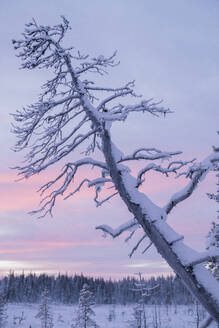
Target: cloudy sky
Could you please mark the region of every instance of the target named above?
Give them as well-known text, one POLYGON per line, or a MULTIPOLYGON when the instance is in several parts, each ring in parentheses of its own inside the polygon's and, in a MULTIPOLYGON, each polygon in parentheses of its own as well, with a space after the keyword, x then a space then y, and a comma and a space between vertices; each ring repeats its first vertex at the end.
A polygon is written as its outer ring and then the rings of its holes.
MULTIPOLYGON (((1 78, 0 76, 1 104, 0 137, 1 149, 0 174, 0 275, 7 274, 11 268, 17 272, 26 271, 55 273, 60 272, 76 273, 116 278, 126 275, 131 275, 138 270, 142 271, 146 276, 171 273, 169 268, 152 247, 147 254, 142 255, 140 249, 130 260, 128 255, 137 240, 125 244, 123 236, 117 240, 102 237, 101 233, 95 230, 96 225, 107 223, 115 227, 130 218, 130 214, 120 200, 116 199, 97 209, 92 200, 92 192, 85 189, 73 198, 66 201, 58 201, 53 218, 39 219, 28 215, 27 212, 36 208, 39 201, 36 191, 55 171, 47 172, 28 181, 15 182, 16 176, 14 171, 9 169, 22 161, 23 155, 15 153, 11 150, 16 138, 10 133, 11 113, 20 108, 34 102, 46 77, 45 72, 27 72, 19 70, 19 62, 11 45, 11 38, 20 38, 24 25, 33 17, 41 24, 57 24, 60 20, 60 15, 65 15, 70 22, 72 29, 68 36, 68 42, 83 52, 93 55, 104 54, 108 55, 117 50, 121 64, 103 79, 103 85, 106 81, 116 86, 135 79, 137 92, 143 94, 147 99, 152 97, 157 100, 164 100, 164 105, 175 112, 164 119, 157 119, 146 116, 131 116, 126 125, 118 125, 114 130, 114 139, 125 152, 130 152, 139 146, 154 147, 164 150, 182 150, 184 160, 196 157, 199 161, 211 152, 211 146, 218 144, 216 132, 218 128, 219 80, 219 19, 219 0, 206 1, 202 0, 110 0, 40 0, 36 1, 24 0, 7 0, 0 3, 0 37, 1 43, 0 60, 1 78)), ((206 192, 215 190, 215 179, 212 173, 202 184, 199 190, 188 200, 178 206, 171 215, 169 223, 180 233, 185 235, 186 242, 197 250, 203 250, 205 246, 205 237, 211 222, 216 216, 216 205, 207 199, 206 192)), ((172 193, 180 189, 186 181, 182 179, 168 179, 156 175, 149 177, 144 189, 158 205, 164 205, 172 193)))

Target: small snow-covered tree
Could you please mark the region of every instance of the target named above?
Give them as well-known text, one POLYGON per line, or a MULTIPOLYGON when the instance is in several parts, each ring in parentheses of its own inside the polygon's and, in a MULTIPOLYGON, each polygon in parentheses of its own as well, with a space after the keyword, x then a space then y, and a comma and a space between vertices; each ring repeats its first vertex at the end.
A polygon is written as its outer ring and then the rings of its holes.
MULTIPOLYGON (((207 249, 211 251, 214 254, 219 254, 219 215, 218 213, 217 218, 218 222, 213 221, 212 224, 211 229, 208 234, 207 237, 207 249)), ((207 266, 211 271, 216 279, 219 280, 219 257, 212 257, 212 258, 211 262, 210 260, 207 266)), ((215 200, 218 204, 219 202, 219 173, 216 175, 218 179, 217 187, 217 191, 216 194, 212 193, 208 194, 209 198, 215 200)), ((219 213, 219 209, 217 212, 219 213)))
MULTIPOLYGON (((219 248, 219 224, 214 222, 212 222, 212 226, 210 231, 208 235, 208 240, 209 244, 208 249, 212 249, 219 248)), ((212 255, 212 260, 208 262, 208 264, 207 266, 211 271, 216 279, 219 280, 219 261, 218 257, 215 257, 215 259, 212 255)))
POLYGON ((94 200, 98 207, 114 197, 120 196, 132 215, 132 219, 113 230, 109 225, 102 225, 97 228, 115 237, 132 228, 131 236, 139 228, 142 232, 142 236, 135 247, 146 242, 147 238, 150 240, 149 245, 153 244, 159 252, 180 278, 189 291, 196 297, 214 319, 219 323, 219 283, 204 266, 212 258, 210 253, 200 253, 186 246, 183 241, 183 236, 175 232, 168 223, 168 216, 176 206, 191 196, 208 172, 218 167, 219 159, 219 148, 214 148, 212 153, 199 163, 174 159, 181 151, 165 151, 155 148, 151 145, 138 148, 127 154, 120 151, 113 141, 111 126, 115 123, 124 122, 131 113, 143 113, 155 116, 164 116, 171 112, 168 108, 164 108, 161 104, 150 99, 139 100, 135 92, 133 81, 124 84, 120 87, 98 85, 99 78, 95 80, 95 74, 101 77, 108 69, 117 65, 116 58, 116 53, 108 57, 102 55, 91 58, 70 47, 64 45, 65 34, 70 29, 68 20, 63 18, 61 23, 54 26, 40 25, 34 20, 26 25, 22 38, 13 41, 14 47, 18 52, 18 56, 22 61, 21 68, 32 70, 38 68, 51 71, 50 79, 43 85, 42 92, 37 102, 16 112, 13 117, 17 123, 12 130, 19 137, 15 147, 16 152, 27 148, 26 163, 17 167, 20 175, 27 179, 58 163, 65 161, 64 168, 55 177, 40 188, 41 193, 45 195, 42 201, 42 206, 38 212, 43 216, 51 214, 57 198, 64 195, 65 199, 73 196, 85 184, 90 188, 94 188, 94 200), (159 206, 146 195, 138 189, 149 180, 143 178, 153 171, 166 176, 173 174, 184 175, 188 181, 182 189, 173 194, 164 206, 159 206), (74 187, 75 178, 80 170, 88 166, 96 168, 97 175, 95 179, 82 175, 82 180, 74 187), (141 161, 142 167, 134 177, 127 163, 141 161), (72 153, 77 150, 78 160, 73 160, 72 153))
POLYGON ((79 328, 98 327, 96 323, 92 318, 94 315, 95 317, 95 313, 91 307, 95 304, 94 299, 93 293, 89 290, 89 286, 85 283, 83 286, 82 290, 80 291, 78 309, 77 315, 75 324, 74 322, 71 328, 79 328))
POLYGON ((45 289, 42 294, 42 299, 41 303, 39 307, 39 311, 36 316, 36 318, 39 318, 41 322, 41 328, 52 328, 54 327, 53 322, 53 317, 50 310, 49 303, 48 291, 49 290, 45 289))
POLYGON ((6 306, 7 304, 6 297, 1 291, 0 293, 0 328, 2 328, 6 327, 7 321, 7 313, 6 306))
MULTIPOLYGON (((219 232, 219 223, 214 221, 213 221, 211 225, 211 228, 207 236, 207 249, 212 255, 210 260, 207 264, 206 266, 212 273, 214 277, 218 280, 219 280, 219 232)), ((216 195, 215 193, 209 193, 207 194, 209 198, 215 200, 218 204, 219 202, 219 173, 215 175, 218 178, 216 195)), ((209 326, 213 320, 212 318, 208 316, 203 322, 201 326, 201 328, 205 328, 209 326)), ((217 220, 219 220, 219 215, 217 215, 217 220)), ((219 210, 216 211, 219 213, 219 210)), ((218 169, 215 170, 219 171, 218 169)), ((219 328, 219 323, 218 326, 219 328)))
POLYGON ((13 324, 14 324, 17 325, 15 324, 21 325, 22 325, 22 324, 26 319, 24 315, 24 312, 22 311, 21 315, 17 315, 13 317, 13 324))
POLYGON ((112 322, 110 321, 115 321, 116 318, 115 305, 114 303, 112 307, 109 311, 108 317, 108 321, 112 322))

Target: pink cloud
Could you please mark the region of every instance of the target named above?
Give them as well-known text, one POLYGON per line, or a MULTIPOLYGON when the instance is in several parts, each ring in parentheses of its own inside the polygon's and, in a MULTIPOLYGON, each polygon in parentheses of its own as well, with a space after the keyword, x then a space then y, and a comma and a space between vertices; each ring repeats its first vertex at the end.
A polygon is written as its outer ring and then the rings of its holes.
MULTIPOLYGON (((37 191, 40 187, 51 179, 51 177, 55 176, 55 173, 50 176, 48 176, 43 173, 42 176, 34 176, 27 180, 15 181, 17 179, 16 175, 10 172, 5 172, 7 173, 0 172, 0 196, 1 200, 0 207, 0 213, 11 211, 18 211, 22 210, 26 212, 36 208, 40 202, 42 198, 37 191)), ((76 194, 74 197, 78 198, 78 201, 82 202, 91 197, 94 197, 94 193, 92 189, 88 189, 86 185, 81 188, 80 193, 76 194)), ((80 179, 84 178, 83 171, 77 178, 74 188, 72 184, 72 191, 76 188, 77 184, 80 179)))
POLYGON ((103 246, 110 245, 113 243, 108 241, 103 243, 104 242, 98 241, 81 241, 63 242, 65 241, 60 242, 46 241, 48 242, 40 241, 28 241, 24 242, 22 241, 18 241, 15 245, 11 247, 11 244, 7 243, 0 243, 1 247, 0 252, 0 254, 16 254, 26 252, 40 251, 44 250, 48 250, 52 249, 53 250, 63 248, 73 247, 80 246, 103 246))
MULTIPOLYGON (((17 182, 14 182, 17 178, 15 171, 4 172, 0 172, 0 196, 2 200, 0 206, 0 213, 8 211, 16 211, 21 210, 28 211, 37 208, 40 201, 42 199, 37 191, 45 183, 57 176, 58 172, 53 169, 43 172, 39 175, 31 177, 30 179, 17 182)), ((151 172, 145 175, 145 183, 142 185, 141 190, 146 193, 152 198, 158 199, 160 203, 168 200, 172 193, 182 188, 187 182, 183 177, 176 179, 173 174, 168 177, 156 172, 151 172)), ((85 177, 92 179, 96 178, 99 173, 96 169, 92 169, 85 167, 78 171, 77 175, 74 180, 74 184, 71 185, 68 191, 65 195, 74 190, 85 177)), ((87 188, 87 183, 85 183, 80 192, 73 196, 77 199, 78 202, 84 202, 90 198, 94 198, 95 193, 94 188, 87 188)), ((139 167, 139 163, 132 163, 132 172, 136 177, 139 167)), ((106 196, 111 190, 103 189, 102 197, 106 196)))
MULTIPOLYGON (((53 171, 49 174, 43 171, 42 175, 32 177, 27 180, 22 180, 18 182, 14 182, 17 178, 15 172, 11 172, 0 172, 0 194, 1 200, 0 209, 0 213, 8 211, 16 211, 23 210, 26 212, 37 207, 41 199, 42 199, 37 191, 40 187, 42 185, 58 174, 53 171)), ((152 196, 158 192, 170 190, 179 185, 183 185, 184 180, 177 180, 170 178, 168 179, 159 174, 153 173, 146 177, 146 183, 143 185, 142 190, 152 196)), ((94 170, 89 170, 88 174, 85 168, 78 172, 78 174, 71 187, 68 192, 73 191, 78 185, 80 181, 88 175, 90 179, 95 179, 98 173, 94 170)), ((79 202, 85 202, 86 199, 93 198, 95 194, 94 188, 87 188, 86 182, 78 194, 74 195, 79 202)), ((110 192, 105 189, 102 194, 102 198, 110 192)))
MULTIPOLYGON (((0 195, 1 199, 0 212, 9 212, 1 218, 2 230, 0 257, 0 267, 5 258, 5 268, 8 260, 8 270, 13 268, 13 260, 16 270, 33 270, 39 273, 41 272, 56 273, 62 270, 73 273, 82 271, 91 275, 109 277, 119 277, 132 274, 133 268, 123 267, 119 253, 115 250, 108 253, 110 266, 107 266, 106 261, 102 263, 95 263, 95 257, 98 252, 99 259, 106 257, 106 248, 114 249, 119 246, 111 246, 116 242, 110 239, 105 240, 93 229, 96 224, 108 223, 115 227, 127 219, 128 214, 124 205, 120 206, 120 200, 112 205, 108 203, 100 209, 96 210, 91 200, 94 194, 93 189, 85 186, 72 198, 65 202, 58 200, 54 213, 57 217, 52 221, 46 220, 40 221, 25 218, 24 212, 37 208, 40 198, 36 191, 39 186, 48 181, 48 173, 46 172, 29 180, 15 183, 15 174, 11 173, 0 173, 0 195), (114 251, 115 265, 120 269, 112 268, 112 255, 114 251), (80 256, 84 256, 82 261, 78 261, 80 256), (74 253, 74 247, 78 251, 74 253)), ((188 236, 188 240, 199 246, 200 242, 198 235, 205 235, 206 223, 202 222, 203 215, 203 203, 198 195, 190 201, 183 202, 183 206, 178 205, 169 221, 180 233, 184 233, 188 236), (194 214, 194 207, 198 208, 200 213, 194 214), (194 237, 193 231, 198 231, 197 236, 194 237), (181 222, 181 216, 185 219, 181 222)), ((145 177, 147 182, 142 186, 142 191, 146 192, 152 199, 162 206, 167 202, 172 194, 182 188, 188 182, 183 178, 177 179, 169 178, 157 173, 153 173, 145 177)), ((170 274, 169 268, 151 268, 151 272, 145 273, 149 275, 170 274)), ((214 178, 210 176, 208 180, 202 184, 200 190, 210 191, 209 183, 214 183, 214 178)), ((87 175, 87 171, 83 169, 78 176, 75 183, 87 175)), ((91 178, 96 177, 96 172, 91 170, 91 178)), ((50 177, 55 177, 55 172, 52 172, 50 177)), ((127 249, 124 253, 125 259, 128 253, 127 249)))

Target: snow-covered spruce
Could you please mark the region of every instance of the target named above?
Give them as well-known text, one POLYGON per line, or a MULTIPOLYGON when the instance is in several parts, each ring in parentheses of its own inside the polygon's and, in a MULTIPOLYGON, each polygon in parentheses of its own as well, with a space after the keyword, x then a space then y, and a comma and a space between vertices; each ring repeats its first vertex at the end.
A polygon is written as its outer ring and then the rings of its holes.
POLYGON ((92 327, 97 328, 98 326, 92 317, 94 317, 95 313, 92 308, 95 303, 93 293, 89 290, 89 286, 85 283, 83 286, 82 290, 80 292, 77 316, 74 323, 72 324, 72 328, 87 328, 92 327))
MULTIPOLYGON (((207 249, 212 255, 206 266, 212 273, 215 278, 219 281, 219 223, 214 221, 213 220, 211 227, 211 228, 207 236, 207 249)), ((208 198, 215 200, 218 204, 219 202, 219 174, 217 174, 218 181, 217 184, 217 189, 216 194, 212 193, 208 193, 208 198)), ((213 320, 212 317, 208 317, 208 318, 204 320, 200 328, 204 328, 208 327, 213 320)), ((219 215, 217 215, 217 220, 219 220, 219 215)), ((219 210, 216 211, 219 213, 219 210)), ((216 170, 219 171, 219 169, 216 170)))
POLYGON ((41 323, 41 328, 52 328, 54 327, 53 322, 53 317, 50 310, 49 303, 48 291, 49 290, 45 289, 42 294, 42 298, 41 303, 39 307, 39 311, 36 316, 36 318, 39 318, 41 323))
POLYGON ((7 312, 6 308, 7 304, 7 299, 6 295, 4 295, 1 291, 0 294, 0 328, 5 328, 7 324, 7 312))
MULTIPOLYGON (((207 254, 201 254, 192 250, 183 243, 183 236, 175 232, 167 223, 168 215, 175 206, 191 196, 208 172, 218 167, 219 157, 219 148, 214 147, 213 152, 200 163, 175 159, 181 152, 177 151, 173 152, 165 151, 149 146, 137 149, 129 154, 123 154, 112 141, 111 126, 117 121, 125 121, 130 114, 139 112, 159 116, 164 116, 171 112, 168 108, 164 108, 161 104, 150 99, 139 100, 134 90, 134 81, 128 82, 119 87, 107 87, 96 84, 94 78, 90 79, 90 74, 96 74, 102 76, 108 69, 117 65, 116 54, 106 57, 102 55, 91 58, 63 45, 66 32, 70 29, 68 20, 62 18, 62 23, 51 27, 40 25, 34 20, 25 26, 25 30, 20 40, 13 40, 14 48, 19 51, 18 56, 22 61, 22 68, 31 70, 37 68, 48 69, 54 76, 43 85, 42 92, 37 102, 15 113, 14 118, 17 123, 12 131, 17 135, 18 140, 15 146, 16 152, 27 148, 26 161, 24 165, 16 167, 20 175, 27 178, 39 173, 62 160, 67 159, 65 165, 61 172, 53 179, 40 188, 40 192, 45 195, 42 206, 39 210, 31 213, 40 213, 42 217, 48 213, 52 213, 57 197, 62 196, 66 198, 73 196, 85 184, 90 188, 94 188, 94 199, 97 206, 119 195, 143 231, 143 235, 136 245, 135 249, 149 237, 150 241, 145 250, 152 242, 159 252, 181 279, 184 284, 205 308, 214 319, 219 323, 219 283, 204 266, 208 258, 207 254), (181 191, 174 193, 167 204, 162 208, 153 202, 149 197, 138 190, 141 185, 148 180, 143 178, 153 170, 166 176, 173 174, 184 175, 189 181, 181 191), (87 166, 95 167, 98 175, 95 179, 84 177, 77 186, 72 189, 73 182, 80 169, 87 166), (131 175, 128 163, 141 160, 144 164, 135 178, 131 175), (82 154, 77 161, 67 160, 68 155, 77 150, 77 154, 82 154), (100 156, 94 156, 100 151, 105 159, 99 160, 100 156), (108 190, 108 194, 104 193, 104 198, 100 198, 103 189, 108 190)), ((103 231, 107 232, 106 224, 103 231)), ((131 225, 127 224, 129 231, 131 225)))
MULTIPOLYGON (((211 251, 213 255, 214 254, 218 254, 218 257, 212 257, 214 258, 210 261, 209 261, 207 266, 211 271, 217 280, 219 280, 219 215, 217 215, 217 222, 213 221, 212 224, 211 229, 208 234, 207 237, 207 249, 211 251)), ((217 185, 217 189, 216 194, 208 194, 208 195, 210 199, 214 199, 218 204, 219 202, 219 172, 217 175, 218 180, 217 185)), ((217 212, 219 213, 219 209, 217 212)))

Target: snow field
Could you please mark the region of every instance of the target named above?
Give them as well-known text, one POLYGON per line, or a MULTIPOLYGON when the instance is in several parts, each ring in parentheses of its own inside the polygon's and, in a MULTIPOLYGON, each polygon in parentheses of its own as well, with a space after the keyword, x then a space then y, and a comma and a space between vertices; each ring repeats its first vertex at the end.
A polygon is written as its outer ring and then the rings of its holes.
MULTIPOLYGON (((173 306, 157 305, 146 305, 147 324, 147 328, 197 328, 197 307, 195 304, 186 306, 182 305, 173 306)), ((133 314, 133 306, 130 305, 126 306, 118 305, 114 306, 110 305, 97 305, 93 308, 96 314, 95 320, 100 328, 126 328, 131 327, 131 322, 133 319, 132 312, 133 314), (110 319, 110 313, 114 312, 116 314, 110 319)), ((41 328, 40 320, 35 317, 39 309, 39 304, 8 304, 7 311, 8 319, 7 328, 17 327, 18 328, 41 328), (19 324, 19 320, 22 316, 22 311, 24 319, 19 324)), ((77 309, 77 305, 53 305, 50 306, 51 312, 53 316, 54 328, 70 328, 74 318, 76 317, 77 309)), ((201 321, 205 313, 202 308, 198 306, 198 312, 201 321)), ((214 323, 210 327, 217 327, 214 323)))

